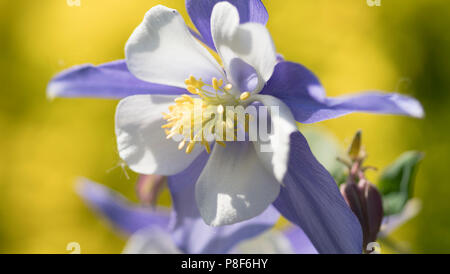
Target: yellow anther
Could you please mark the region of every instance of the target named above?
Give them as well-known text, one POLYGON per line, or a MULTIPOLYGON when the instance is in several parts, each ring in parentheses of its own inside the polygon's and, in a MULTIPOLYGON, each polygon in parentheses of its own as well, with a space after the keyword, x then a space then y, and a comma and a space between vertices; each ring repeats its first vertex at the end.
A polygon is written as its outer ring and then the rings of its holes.
POLYGON ((178 97, 174 100, 176 104, 177 103, 182 103, 186 101, 186 99, 182 97, 178 97))
POLYGON ((248 100, 246 99, 250 98, 251 94, 250 92, 245 92, 240 95, 240 100, 243 101, 248 100))
POLYGON ((221 78, 218 83, 219 87, 223 85, 223 81, 221 78))
POLYGON ((178 148, 180 150, 182 150, 185 145, 186 141, 184 139, 183 141, 179 143, 178 148))
POLYGON ((182 97, 183 98, 187 101, 192 102, 193 104, 194 101, 189 95, 183 94, 182 97))
POLYGON ((172 133, 168 134, 166 138, 169 139, 171 139, 173 137, 178 133, 176 132, 170 132, 172 133))
POLYGON ((161 127, 161 128, 166 129, 166 128, 170 128, 174 125, 176 124, 172 122, 167 124, 166 124, 161 127))
POLYGON ((199 78, 197 81, 196 85, 198 88, 202 88, 205 84, 202 80, 202 78, 199 78))
POLYGON ((220 88, 219 81, 218 82, 217 78, 213 78, 212 81, 213 88, 214 90, 218 90, 220 88))
POLYGON ((230 84, 228 84, 224 86, 224 90, 226 91, 230 91, 232 89, 232 85, 230 84))
POLYGON ((186 149, 186 153, 189 154, 192 152, 195 146, 195 141, 191 140, 193 141, 190 141, 186 149))
POLYGON ((188 91, 193 94, 198 94, 197 88, 192 85, 188 85, 187 88, 188 91))

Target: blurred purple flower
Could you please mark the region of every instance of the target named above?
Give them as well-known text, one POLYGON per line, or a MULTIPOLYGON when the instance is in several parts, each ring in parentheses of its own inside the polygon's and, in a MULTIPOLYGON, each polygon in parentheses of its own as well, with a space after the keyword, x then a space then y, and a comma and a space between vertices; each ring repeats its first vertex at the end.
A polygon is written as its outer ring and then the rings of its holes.
POLYGON ((316 76, 302 65, 282 61, 276 53, 271 37, 264 25, 268 18, 266 9, 259 0, 238 1, 186 0, 188 12, 199 33, 189 29, 177 11, 161 6, 153 7, 130 37, 125 48, 126 59, 98 66, 86 65, 73 68, 54 77, 48 86, 48 97, 84 97, 125 98, 119 104, 116 115, 116 131, 120 155, 134 171, 145 174, 167 175, 177 217, 175 228, 189 219, 183 188, 195 189, 196 201, 202 217, 208 224, 217 226, 231 224, 258 216, 273 203, 282 215, 302 228, 321 253, 362 253, 362 234, 360 224, 343 199, 333 179, 312 154, 305 139, 297 129, 296 121, 303 123, 313 123, 355 112, 398 114, 419 117, 423 116, 422 106, 415 99, 397 94, 370 92, 355 96, 328 98, 316 76), (280 122, 274 125, 274 130, 279 138, 271 141, 272 153, 260 153, 259 142, 227 142, 226 149, 216 144, 211 154, 207 155, 209 144, 204 144, 205 148, 189 144, 187 150, 190 154, 181 153, 172 142, 166 139, 161 128, 165 121, 160 113, 166 111, 176 98, 183 101, 191 93, 205 95, 201 89, 204 84, 199 78, 212 81, 212 85, 227 94, 222 99, 237 101, 243 105, 253 102, 280 107, 280 122), (223 69, 194 36, 216 51, 224 63, 223 69), (224 79, 227 85, 222 82, 216 79, 224 79))
POLYGON ((185 199, 191 199, 190 203, 184 204, 185 210, 191 212, 180 227, 175 224, 179 221, 176 211, 169 213, 167 209, 160 208, 153 210, 132 204, 120 194, 102 185, 84 179, 77 184, 77 192, 87 203, 94 210, 109 221, 112 225, 123 233, 131 237, 124 252, 129 253, 207 253, 227 253, 242 241, 252 238, 272 228, 279 218, 279 214, 273 207, 269 207, 264 213, 253 219, 230 226, 214 228, 206 225, 201 218, 195 205, 194 196, 187 193, 185 199))
MULTIPOLYGON (((316 254, 318 253, 306 234, 298 227, 290 227, 280 232, 270 230, 280 215, 272 208, 268 209, 265 213, 256 218, 225 228, 212 228, 205 225, 198 214, 188 226, 195 224, 192 229, 187 227, 175 234, 170 224, 174 214, 170 214, 168 209, 158 208, 154 210, 136 205, 131 203, 119 193, 112 190, 105 186, 84 179, 77 185, 79 194, 91 208, 121 232, 130 237, 123 253, 180 253, 184 252, 191 253, 251 253, 316 254), (176 239, 184 239, 190 239, 187 244, 180 241, 176 244, 176 239), (200 238, 195 241, 195 235, 200 238), (206 240, 201 239, 206 236, 206 240), (201 242, 207 244, 197 244, 201 242)), ((379 234, 379 238, 385 238, 397 228, 415 216, 420 209, 420 202, 413 198, 398 215, 384 217, 382 229, 379 234)))

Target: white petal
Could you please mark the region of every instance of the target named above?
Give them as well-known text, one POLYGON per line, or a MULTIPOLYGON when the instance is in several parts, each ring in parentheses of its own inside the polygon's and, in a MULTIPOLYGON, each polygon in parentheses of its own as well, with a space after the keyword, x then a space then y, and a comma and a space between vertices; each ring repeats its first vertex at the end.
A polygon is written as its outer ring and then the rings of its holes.
POLYGON ((290 149, 290 135, 298 130, 296 122, 289 108, 280 100, 272 96, 266 95, 256 95, 252 97, 254 101, 258 101, 267 106, 273 126, 267 140, 254 142, 257 153, 259 157, 267 168, 272 171, 276 179, 281 183, 287 171, 290 149))
POLYGON ((143 21, 135 30, 127 42, 125 49, 126 61, 129 69, 136 77, 149 82, 181 87, 185 87, 184 80, 193 75, 197 78, 201 78, 205 81, 209 81, 214 77, 223 78, 223 72, 221 68, 215 60, 209 53, 190 33, 182 17, 176 10, 170 9, 164 6, 158 5, 149 10, 145 16, 143 21))
POLYGON ((182 253, 176 246, 170 234, 160 228, 153 227, 151 228, 143 229, 132 235, 128 241, 124 249, 123 254, 178 254, 182 253))
POLYGON ((126 162, 133 171, 144 174, 173 175, 187 168, 190 164, 203 150, 200 146, 196 146, 191 154, 187 154, 183 151, 178 150, 178 144, 172 139, 166 139, 165 131, 161 127, 167 122, 163 120, 162 112, 168 112, 168 106, 174 104, 174 96, 156 95, 134 95, 121 100, 116 110, 116 133, 118 149, 120 157, 126 162))
POLYGON ((229 225, 255 217, 262 213, 278 196, 280 189, 280 185, 268 170, 267 171, 257 157, 256 152, 252 144, 248 142, 228 142, 226 148, 216 144, 208 162, 198 180, 196 184, 196 200, 201 215, 208 225, 216 226, 229 225))
MULTIPOLYGON (((241 60, 254 68, 259 79, 258 84, 254 91, 259 92, 267 81, 270 79, 277 61, 277 57, 274 45, 269 32, 263 25, 256 23, 251 23, 239 24, 240 20, 238 11, 234 6, 227 2, 221 2, 215 5, 211 17, 211 29, 214 42, 219 54, 221 57, 228 75, 233 75, 233 62, 241 60)), ((229 79, 233 82, 237 82, 237 79, 229 79)))

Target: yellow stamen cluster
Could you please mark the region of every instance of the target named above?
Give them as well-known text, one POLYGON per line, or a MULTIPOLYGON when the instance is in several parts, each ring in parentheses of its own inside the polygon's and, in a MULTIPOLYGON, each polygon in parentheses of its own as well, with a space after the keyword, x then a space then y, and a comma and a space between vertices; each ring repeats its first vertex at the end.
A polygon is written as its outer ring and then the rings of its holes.
POLYGON ((183 95, 175 99, 175 104, 169 107, 169 113, 163 113, 163 118, 168 122, 161 127, 166 130, 167 138, 170 139, 180 134, 183 138, 179 144, 178 149, 182 150, 186 145, 186 153, 191 153, 197 143, 201 143, 205 148, 208 153, 210 153, 210 146, 205 136, 210 135, 214 136, 215 142, 220 145, 227 146, 222 140, 227 140, 225 136, 234 136, 236 139, 237 125, 237 114, 232 110, 228 110, 225 106, 235 106, 240 104, 252 95, 248 92, 244 92, 237 98, 229 92, 233 89, 231 84, 224 85, 224 80, 213 78, 211 84, 206 84, 200 79, 190 76, 185 82, 187 89, 193 96, 187 95, 183 95))
POLYGON ((224 81, 221 79, 213 78, 211 85, 204 83, 201 78, 197 80, 194 76, 190 76, 189 78, 185 80, 185 83, 189 92, 194 95, 198 95, 198 96, 209 104, 218 105, 225 103, 233 104, 234 105, 240 103, 230 92, 232 89, 232 85, 228 84, 224 85, 224 81))

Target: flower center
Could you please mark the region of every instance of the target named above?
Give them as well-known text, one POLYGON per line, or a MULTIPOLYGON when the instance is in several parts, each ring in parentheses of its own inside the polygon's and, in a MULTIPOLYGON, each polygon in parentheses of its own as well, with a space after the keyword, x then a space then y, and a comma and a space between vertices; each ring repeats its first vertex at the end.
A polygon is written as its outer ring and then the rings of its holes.
POLYGON ((245 105, 245 101, 251 97, 251 92, 245 92, 237 97, 230 92, 233 88, 231 84, 224 84, 224 80, 213 78, 211 84, 204 83, 201 78, 197 80, 194 76, 190 76, 185 82, 188 90, 193 96, 185 94, 175 99, 175 104, 169 107, 169 113, 163 113, 163 117, 168 123, 162 126, 165 131, 168 139, 175 137, 181 137, 178 148, 181 150, 186 146, 186 153, 191 153, 197 143, 203 145, 209 154, 211 151, 209 142, 214 141, 220 145, 226 146, 225 141, 236 140, 240 117, 245 117, 244 130, 245 130, 249 117, 242 106, 245 105))

